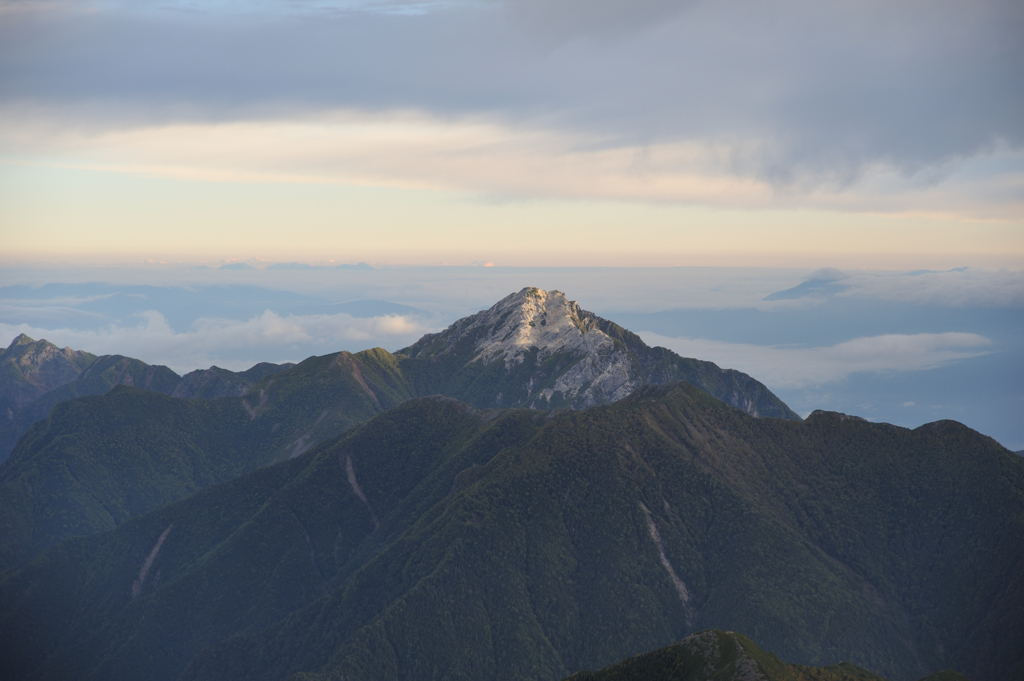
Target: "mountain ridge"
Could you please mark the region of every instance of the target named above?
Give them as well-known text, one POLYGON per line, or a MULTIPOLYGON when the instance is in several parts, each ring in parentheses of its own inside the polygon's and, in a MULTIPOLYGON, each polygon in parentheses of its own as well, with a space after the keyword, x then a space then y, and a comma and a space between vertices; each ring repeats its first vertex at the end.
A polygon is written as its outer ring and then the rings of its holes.
MULTIPOLYGON (((578 672, 564 681, 871 681, 886 681, 882 677, 847 662, 825 667, 815 667, 787 664, 771 653, 761 649, 747 637, 735 632, 712 629, 693 634, 669 646, 632 657, 596 672, 578 672)), ((966 677, 947 669, 924 677, 918 681, 969 681, 966 677)))
POLYGON ((354 355, 346 352, 308 359, 290 370, 265 376, 253 394, 212 399, 177 398, 120 384, 104 394, 87 396, 61 403, 28 430, 0 469, 0 570, 7 569, 69 536, 105 531, 133 516, 177 500, 209 484, 221 482, 269 463, 299 456, 323 441, 413 396, 395 373, 395 359, 387 352, 370 350, 354 355), (126 501, 123 490, 133 489, 134 501, 126 501), (41 489, 49 490, 45 497, 34 492, 41 489))
POLYGON ((180 376, 166 366, 148 364, 140 360, 120 355, 95 355, 87 352, 58 347, 45 339, 35 340, 23 333, 16 337, 7 349, 0 352, 0 464, 10 455, 20 437, 36 422, 46 417, 57 403, 81 396, 102 394, 118 385, 135 386, 175 397, 212 399, 223 396, 244 394, 265 376, 289 368, 291 364, 260 363, 243 372, 233 372, 215 366, 205 370, 196 370, 180 376))

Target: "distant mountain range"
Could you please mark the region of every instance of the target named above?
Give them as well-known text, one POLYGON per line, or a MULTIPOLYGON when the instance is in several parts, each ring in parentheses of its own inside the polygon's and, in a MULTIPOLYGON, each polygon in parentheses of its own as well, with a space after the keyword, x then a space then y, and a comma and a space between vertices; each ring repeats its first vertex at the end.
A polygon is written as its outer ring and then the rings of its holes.
MULTIPOLYGON (((579 670, 595 670, 710 628, 738 631, 796 664, 828 665, 843 659, 897 681, 911 681, 939 668, 954 668, 978 681, 1020 677, 1024 670, 1024 460, 960 423, 942 421, 909 430, 830 412, 814 412, 803 422, 764 386, 744 374, 645 345, 634 334, 581 309, 560 293, 528 288, 395 354, 379 349, 310 358, 294 366, 177 374, 127 358, 99 358, 24 338, 0 355, 0 388, 13 414, 60 390, 75 391, 96 372, 111 390, 60 402, 25 432, 0 470, 0 664, 11 679, 299 680, 358 679, 561 679, 579 670)), ((729 650, 756 651, 731 634, 715 634, 729 650)))

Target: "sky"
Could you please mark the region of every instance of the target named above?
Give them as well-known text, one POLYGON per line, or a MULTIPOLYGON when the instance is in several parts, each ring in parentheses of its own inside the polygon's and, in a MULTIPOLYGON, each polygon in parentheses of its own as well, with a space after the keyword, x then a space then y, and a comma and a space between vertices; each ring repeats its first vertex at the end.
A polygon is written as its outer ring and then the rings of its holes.
POLYGON ((377 345, 394 351, 527 285, 554 288, 655 344, 753 374, 802 415, 821 407, 914 427, 941 418, 961 420, 1016 450, 1024 448, 1024 36, 1024 3, 1008 0, 720 0, 0 0, 0 344, 22 333, 91 352, 127 354, 183 372, 216 364, 231 369, 377 345))
POLYGON ((0 261, 8 263, 112 263, 145 259, 215 262, 251 259, 418 265, 492 263, 508 266, 737 266, 891 268, 1024 267, 1024 13, 1020 2, 983 0, 843 0, 827 3, 798 0, 466 0, 278 0, 189 2, 181 0, 0 0, 0 261))

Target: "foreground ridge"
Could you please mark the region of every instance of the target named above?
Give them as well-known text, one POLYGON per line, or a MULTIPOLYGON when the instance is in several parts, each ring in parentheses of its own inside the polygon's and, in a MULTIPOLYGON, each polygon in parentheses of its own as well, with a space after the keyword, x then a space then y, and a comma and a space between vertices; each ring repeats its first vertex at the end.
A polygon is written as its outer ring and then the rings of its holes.
MULTIPOLYGON (((708 630, 688 636, 677 643, 629 658, 596 672, 577 672, 564 681, 886 681, 882 677, 847 662, 821 667, 787 664, 772 653, 764 651, 748 638, 732 631, 708 630)), ((928 676, 919 681, 968 681, 967 677, 948 669, 928 676)))
MULTIPOLYGON (((805 421, 751 418, 688 383, 646 387, 615 403, 578 411, 478 410, 446 397, 412 398, 298 457, 248 473, 124 522, 111 532, 60 542, 0 578, 0 666, 12 680, 142 678, 154 681, 442 681, 449 679, 557 681, 580 669, 597 669, 709 628, 740 630, 787 661, 848 660, 894 681, 913 681, 933 669, 952 667, 979 681, 1019 678, 1024 665, 1021 565, 1024 560, 1024 460, 957 422, 942 421, 913 430, 821 412, 805 421)), ((260 423, 237 405, 226 415, 243 423, 260 423)))

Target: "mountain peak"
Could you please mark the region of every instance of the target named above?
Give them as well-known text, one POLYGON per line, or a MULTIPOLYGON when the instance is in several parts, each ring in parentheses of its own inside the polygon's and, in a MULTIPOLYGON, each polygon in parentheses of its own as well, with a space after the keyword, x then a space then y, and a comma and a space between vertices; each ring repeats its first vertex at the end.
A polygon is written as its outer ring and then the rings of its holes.
POLYGON ((0 403, 9 409, 22 407, 45 393, 78 377, 82 372, 96 357, 91 354, 66 348, 62 349, 45 339, 35 340, 24 334, 19 334, 9 346, 0 352, 0 364, 4 378, 0 383, 0 403))
POLYGON ((5 350, 0 351, 0 359, 15 358, 22 358, 16 361, 33 363, 45 360, 56 354, 70 355, 75 352, 69 348, 62 349, 45 339, 36 340, 23 333, 15 338, 5 350))
POLYGON ((726 372, 709 362, 683 358, 664 348, 650 348, 636 335, 583 309, 560 291, 528 287, 503 298, 488 309, 459 320, 440 333, 428 335, 400 353, 414 360, 429 360, 429 375, 449 374, 440 390, 481 408, 522 406, 546 409, 565 407, 580 408, 620 400, 643 385, 688 381, 752 415, 799 418, 764 386, 740 372, 726 372))
POLYGON ((488 363, 499 358, 503 359, 507 368, 523 362, 526 355, 536 347, 540 360, 562 350, 588 355, 600 347, 612 344, 612 340, 595 326, 593 314, 582 310, 575 301, 569 301, 560 290, 545 291, 534 287, 528 287, 501 300, 489 309, 474 316, 472 323, 465 327, 466 332, 479 328, 487 329, 487 334, 475 344, 477 352, 473 360, 488 363))
POLYGON ((26 345, 31 344, 36 342, 36 341, 23 332, 15 338, 8 347, 8 350, 16 346, 21 345, 26 345))

